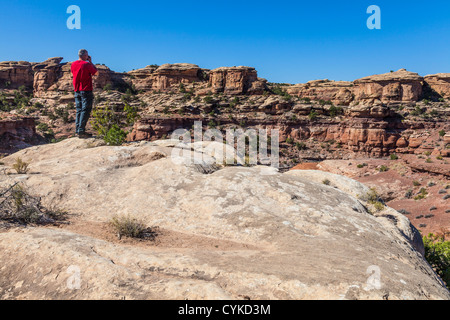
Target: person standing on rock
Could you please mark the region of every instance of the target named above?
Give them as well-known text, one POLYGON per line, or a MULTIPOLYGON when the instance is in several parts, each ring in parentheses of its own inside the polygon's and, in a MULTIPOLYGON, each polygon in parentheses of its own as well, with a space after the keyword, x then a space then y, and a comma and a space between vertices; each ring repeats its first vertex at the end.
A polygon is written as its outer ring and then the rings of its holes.
POLYGON ((80 59, 72 63, 71 70, 73 77, 73 82, 75 94, 76 114, 76 133, 75 135, 81 138, 87 138, 93 136, 86 133, 85 130, 86 125, 91 113, 94 99, 93 92, 92 76, 99 72, 92 62, 87 50, 81 49, 78 54, 80 59))

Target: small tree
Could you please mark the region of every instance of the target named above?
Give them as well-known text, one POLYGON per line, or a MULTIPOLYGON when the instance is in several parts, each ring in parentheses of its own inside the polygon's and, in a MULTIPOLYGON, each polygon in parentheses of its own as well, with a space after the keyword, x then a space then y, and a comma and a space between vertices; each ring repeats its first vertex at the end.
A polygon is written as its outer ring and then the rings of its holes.
POLYGON ((121 145, 125 140, 128 132, 122 129, 123 127, 132 125, 138 117, 138 112, 137 108, 129 106, 127 103, 124 108, 124 113, 118 113, 111 109, 108 104, 105 108, 97 108, 93 110, 92 116, 92 120, 91 120, 93 128, 102 139, 109 145, 121 145))

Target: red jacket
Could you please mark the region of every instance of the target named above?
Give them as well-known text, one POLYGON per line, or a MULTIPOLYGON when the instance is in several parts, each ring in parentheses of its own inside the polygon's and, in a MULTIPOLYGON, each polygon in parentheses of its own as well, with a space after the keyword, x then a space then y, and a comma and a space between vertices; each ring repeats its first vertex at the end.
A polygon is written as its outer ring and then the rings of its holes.
POLYGON ((83 91, 93 91, 92 79, 92 75, 95 75, 97 72, 97 68, 91 63, 87 61, 78 60, 73 62, 71 66, 71 70, 73 77, 74 92, 83 91))

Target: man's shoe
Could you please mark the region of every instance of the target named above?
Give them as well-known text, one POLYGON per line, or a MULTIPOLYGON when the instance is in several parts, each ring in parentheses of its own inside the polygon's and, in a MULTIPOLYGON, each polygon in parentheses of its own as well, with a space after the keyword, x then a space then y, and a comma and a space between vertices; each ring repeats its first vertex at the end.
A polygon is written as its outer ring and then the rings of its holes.
POLYGON ((92 134, 86 133, 80 133, 79 132, 78 137, 82 139, 92 138, 93 136, 92 134))

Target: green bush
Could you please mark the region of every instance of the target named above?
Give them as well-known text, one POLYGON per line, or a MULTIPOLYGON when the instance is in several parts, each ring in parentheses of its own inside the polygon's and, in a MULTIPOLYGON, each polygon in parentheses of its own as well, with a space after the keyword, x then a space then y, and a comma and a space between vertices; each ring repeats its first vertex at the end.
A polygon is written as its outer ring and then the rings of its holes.
POLYGON ((446 284, 450 290, 450 241, 446 241, 443 236, 437 236, 433 234, 428 234, 430 235, 424 237, 423 240, 425 248, 425 258, 430 264, 436 272, 446 284))
POLYGON ((313 121, 317 119, 317 112, 315 111, 311 111, 309 115, 308 116, 311 121, 313 121))
POLYGON ((335 117, 339 115, 343 114, 343 108, 341 107, 337 107, 333 105, 332 105, 329 110, 329 113, 331 117, 335 117))
POLYGON ((108 92, 112 90, 112 85, 109 83, 108 83, 103 87, 103 91, 108 91, 108 92))
POLYGON ((428 194, 428 192, 425 188, 421 188, 418 195, 415 198, 414 196, 414 200, 421 200, 425 198, 428 194))
POLYGON ((116 234, 118 235, 119 239, 123 236, 133 238, 155 238, 157 235, 156 228, 147 228, 142 220, 128 216, 120 216, 116 215, 108 222, 116 234))
POLYGON ((398 160, 398 156, 395 154, 391 154, 390 157, 391 160, 398 160))
POLYGON ((45 123, 39 123, 36 127, 37 130, 43 133, 47 132, 49 129, 48 125, 45 123))
POLYGON ((138 109, 130 106, 126 103, 123 113, 116 112, 109 107, 109 105, 104 108, 96 108, 93 110, 91 122, 93 128, 102 139, 109 145, 121 145, 125 140, 128 132, 122 129, 125 126, 130 126, 138 117, 138 109))
POLYGON ((213 97, 209 95, 207 97, 206 95, 203 99, 204 102, 209 104, 210 103, 213 101, 213 97))
POLYGON ((302 142, 297 142, 296 145, 297 149, 300 150, 306 150, 307 148, 306 144, 302 142))
POLYGON ((105 142, 109 145, 116 146, 120 146, 125 141, 127 134, 127 132, 123 130, 116 124, 114 124, 107 132, 105 136, 103 138, 105 142))
POLYGON ((29 163, 25 162, 19 157, 17 158, 16 159, 16 163, 13 164, 13 169, 19 174, 26 174, 29 170, 29 163))

